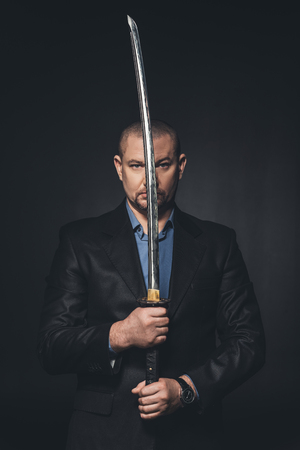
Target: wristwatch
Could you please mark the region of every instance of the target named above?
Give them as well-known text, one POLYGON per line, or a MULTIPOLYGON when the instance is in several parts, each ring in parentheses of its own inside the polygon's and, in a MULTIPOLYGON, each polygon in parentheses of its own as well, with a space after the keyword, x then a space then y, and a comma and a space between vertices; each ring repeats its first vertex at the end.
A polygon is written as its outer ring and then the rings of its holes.
POLYGON ((185 407, 191 405, 195 402, 195 398, 196 398, 194 391, 191 387, 184 379, 180 378, 176 378, 176 381, 180 384, 181 388, 181 392, 180 399, 181 402, 183 407, 185 407))

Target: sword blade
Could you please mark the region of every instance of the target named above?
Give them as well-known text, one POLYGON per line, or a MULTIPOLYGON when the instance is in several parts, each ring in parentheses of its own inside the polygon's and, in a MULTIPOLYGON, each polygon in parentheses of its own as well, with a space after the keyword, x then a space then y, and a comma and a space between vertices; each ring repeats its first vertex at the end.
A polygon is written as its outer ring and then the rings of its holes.
POLYGON ((148 97, 145 72, 139 35, 137 25, 131 17, 127 16, 128 22, 130 29, 131 43, 133 55, 138 94, 140 114, 142 126, 146 176, 147 198, 148 239, 148 301, 159 301, 160 297, 159 290, 159 251, 158 228, 158 212, 155 165, 154 153, 151 124, 148 97))

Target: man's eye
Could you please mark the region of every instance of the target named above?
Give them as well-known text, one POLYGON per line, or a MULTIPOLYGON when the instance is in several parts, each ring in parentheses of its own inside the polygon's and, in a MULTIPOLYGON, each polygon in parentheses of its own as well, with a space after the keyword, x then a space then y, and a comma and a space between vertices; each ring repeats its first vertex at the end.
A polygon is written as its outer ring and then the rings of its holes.
POLYGON ((139 168, 142 166, 139 164, 132 164, 131 167, 134 168, 139 168))
POLYGON ((169 167, 169 164, 167 163, 162 163, 158 165, 160 166, 159 167, 165 168, 169 167))

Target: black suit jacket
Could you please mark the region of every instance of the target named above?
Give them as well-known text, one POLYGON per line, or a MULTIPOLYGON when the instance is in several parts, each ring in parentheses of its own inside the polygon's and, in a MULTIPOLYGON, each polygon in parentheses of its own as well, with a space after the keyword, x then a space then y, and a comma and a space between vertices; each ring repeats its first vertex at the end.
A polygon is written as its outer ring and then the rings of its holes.
POLYGON ((138 306, 136 299, 147 296, 134 235, 124 202, 118 208, 97 218, 80 220, 62 227, 60 234, 60 244, 54 259, 48 281, 39 335, 38 353, 43 367, 51 374, 78 373, 78 385, 69 432, 68 449, 114 449, 182 449, 215 448, 221 421, 221 399, 261 367, 264 360, 264 338, 258 305, 233 230, 221 225, 197 219, 175 208, 175 225, 173 263, 170 285, 169 330, 166 343, 160 346, 160 376, 174 378, 188 373, 199 392, 200 400, 196 410, 181 409, 170 415, 148 422, 140 419, 137 407, 137 398, 130 391, 137 383, 145 379, 145 350, 135 348, 123 352, 112 370, 108 348, 109 329, 113 323, 126 317, 138 306), (216 347, 216 330, 221 344, 216 347))

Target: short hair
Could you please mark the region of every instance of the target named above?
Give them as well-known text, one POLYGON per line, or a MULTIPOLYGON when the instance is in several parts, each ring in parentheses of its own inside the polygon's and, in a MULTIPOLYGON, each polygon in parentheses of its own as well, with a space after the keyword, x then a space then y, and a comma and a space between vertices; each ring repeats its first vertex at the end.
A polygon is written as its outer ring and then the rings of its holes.
MULTIPOLYGON (((165 122, 160 120, 152 120, 151 123, 152 135, 154 139, 159 138, 167 134, 170 136, 174 144, 174 151, 178 159, 181 152, 181 147, 179 137, 176 131, 172 126, 165 122)), ((142 127, 141 122, 134 122, 123 130, 120 136, 118 149, 119 151, 119 155, 121 159, 124 153, 124 146, 127 140, 130 135, 134 135, 138 137, 142 137, 142 127)))

